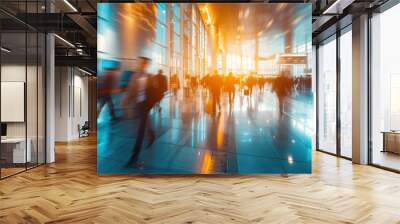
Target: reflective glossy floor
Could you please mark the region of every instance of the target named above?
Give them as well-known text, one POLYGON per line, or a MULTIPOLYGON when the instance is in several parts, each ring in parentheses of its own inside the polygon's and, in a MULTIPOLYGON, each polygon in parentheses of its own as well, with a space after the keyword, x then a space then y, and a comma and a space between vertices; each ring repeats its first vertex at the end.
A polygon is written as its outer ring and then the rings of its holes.
POLYGON ((373 153, 373 164, 379 165, 385 167, 396 170, 400 170, 400 155, 398 154, 387 152, 383 152, 379 150, 374 150, 373 153))
MULTIPOLYGON (((104 107, 98 118, 98 173, 105 174, 137 173, 156 174, 220 174, 229 173, 238 174, 279 173, 311 173, 311 144, 313 105, 313 97, 311 92, 296 92, 284 102, 284 113, 280 116, 277 97, 267 87, 262 91, 255 88, 252 97, 245 96, 236 91, 234 104, 230 106, 227 94, 221 94, 221 112, 208 109, 210 104, 208 93, 205 89, 187 92, 181 90, 177 95, 167 94, 161 103, 162 112, 152 109, 150 118, 153 126, 156 131, 156 140, 149 148, 147 138, 142 147, 139 157, 138 166, 126 166, 132 153, 136 135, 137 120, 119 119, 115 121, 110 120, 108 108, 104 107)), ((118 107, 121 95, 115 95, 113 99, 116 106, 118 115, 122 116, 123 112, 118 107)))

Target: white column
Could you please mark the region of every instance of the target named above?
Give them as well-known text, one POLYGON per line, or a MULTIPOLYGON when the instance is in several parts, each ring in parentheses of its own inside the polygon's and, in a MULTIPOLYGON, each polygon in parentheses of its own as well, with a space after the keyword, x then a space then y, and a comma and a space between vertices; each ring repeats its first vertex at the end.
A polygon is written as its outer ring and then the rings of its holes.
POLYGON ((46 163, 51 163, 55 161, 55 148, 54 144, 55 124, 55 64, 55 56, 54 51, 55 53, 54 34, 47 34, 46 39, 46 88, 46 147, 46 163))
MULTIPOLYGON (((55 129, 55 42, 55 38, 53 33, 47 33, 46 36, 46 97, 46 156, 46 163, 51 163, 55 162, 55 147, 54 143, 55 129)), ((54 4, 50 1, 46 1, 46 12, 54 12, 54 4)))
POLYGON ((317 89, 316 80, 317 70, 316 72, 317 66, 317 49, 316 45, 312 45, 312 84, 313 100, 314 104, 313 105, 313 125, 314 123, 312 138, 312 150, 315 150, 316 148, 316 138, 317 122, 316 118, 317 114, 317 110, 316 103, 318 99, 316 97, 316 93, 317 89))
POLYGON ((368 164, 368 15, 361 15, 361 16, 353 20, 352 29, 352 60, 353 64, 352 69, 353 76, 352 77, 352 93, 353 97, 352 102, 352 159, 354 163, 361 164, 368 164))

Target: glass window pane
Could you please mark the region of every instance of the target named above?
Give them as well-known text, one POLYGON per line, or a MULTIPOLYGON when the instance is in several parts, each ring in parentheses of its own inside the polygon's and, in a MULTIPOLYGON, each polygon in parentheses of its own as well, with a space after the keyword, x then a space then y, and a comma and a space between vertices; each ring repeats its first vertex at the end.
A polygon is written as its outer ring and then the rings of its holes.
POLYGON ((318 59, 319 69, 318 73, 319 77, 318 85, 319 91, 318 98, 319 104, 318 113, 319 117, 318 128, 318 137, 319 149, 332 153, 336 153, 336 41, 335 39, 325 44, 320 46, 319 49, 318 59))
MULTIPOLYGON (((10 21, 13 26, 4 26, 0 29, 1 35, 1 78, 1 118, 2 140, 0 146, 0 177, 3 178, 36 166, 45 162, 45 79, 44 75, 45 55, 45 35, 38 30, 32 29, 17 21, 13 18, 0 12, 0 17, 4 20, 10 21)), ((12 12, 18 12, 22 17, 24 13, 41 13, 45 11, 44 4, 44 0, 36 1, 8 1, 8 4, 1 1, 0 5, 5 6, 12 12)))
POLYGON ((194 23, 192 26, 192 46, 195 47, 196 47, 196 26, 194 23))
POLYGON ((156 28, 156 42, 160 44, 161 45, 166 46, 166 26, 165 26, 162 24, 158 22, 157 21, 156 28))
POLYGON ((2 126, 1 157, 1 167, 2 178, 25 170, 26 162, 31 162, 31 158, 32 152, 30 147, 32 142, 30 140, 26 141, 26 130, 25 107, 27 64, 26 60, 27 48, 26 42, 27 38, 25 31, 19 32, 2 33, 1 38, 1 47, 7 51, 2 50, 1 72, 1 122, 2 126))
POLYGON ((37 115, 38 117, 37 111, 38 99, 37 101, 38 93, 37 83, 38 79, 38 69, 37 65, 39 61, 38 54, 38 34, 35 32, 28 32, 27 35, 28 52, 26 89, 27 92, 26 97, 27 97, 26 101, 27 107, 26 106, 27 114, 27 123, 26 121, 27 129, 27 148, 32 152, 27 156, 29 156, 27 166, 32 167, 36 166, 38 162, 38 143, 37 134, 38 130, 37 121, 38 123, 37 115))
POLYGON ((172 5, 174 16, 178 18, 180 17, 180 5, 177 3, 175 3, 172 5))
POLYGON ((180 53, 180 37, 178 35, 174 35, 173 41, 174 51, 176 53, 180 53))
POLYGON ((166 4, 164 3, 158 3, 157 6, 157 20, 162 23, 165 24, 166 24, 167 17, 166 10, 166 4))
POLYGON ((173 20, 173 31, 177 34, 179 35, 180 33, 180 20, 178 18, 174 17, 173 20))
POLYGON ((341 71, 340 76, 340 104, 341 136, 341 155, 347 157, 352 158, 352 34, 351 30, 347 32, 340 37, 340 67, 341 71))
POLYGON ((42 164, 45 163, 46 152, 45 149, 45 69, 44 71, 46 54, 45 51, 45 35, 41 33, 39 34, 38 51, 39 62, 38 65, 38 80, 37 78, 38 84, 38 160, 38 164, 42 164))
POLYGON ((152 59, 153 57, 155 64, 156 62, 156 66, 163 65, 167 64, 166 63, 166 48, 161 46, 157 44, 154 44, 153 51, 152 59))
POLYGON ((195 25, 197 22, 197 12, 196 7, 197 6, 193 5, 192 17, 192 21, 195 25))

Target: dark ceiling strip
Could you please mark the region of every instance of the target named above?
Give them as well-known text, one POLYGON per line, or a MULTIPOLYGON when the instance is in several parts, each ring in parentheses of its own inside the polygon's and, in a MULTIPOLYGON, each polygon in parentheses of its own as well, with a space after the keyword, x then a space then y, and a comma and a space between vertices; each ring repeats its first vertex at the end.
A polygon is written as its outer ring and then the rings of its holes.
POLYGON ((27 27, 28 27, 33 30, 36 31, 38 30, 34 27, 28 24, 22 20, 18 18, 13 14, 9 12, 3 8, 0 7, 0 12, 1 12, 10 17, 16 21, 27 27))

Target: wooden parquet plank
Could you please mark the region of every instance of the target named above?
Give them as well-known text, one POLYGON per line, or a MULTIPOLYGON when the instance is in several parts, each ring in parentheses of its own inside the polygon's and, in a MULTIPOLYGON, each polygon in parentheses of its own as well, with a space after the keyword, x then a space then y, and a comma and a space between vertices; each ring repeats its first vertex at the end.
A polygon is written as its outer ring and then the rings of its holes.
POLYGON ((96 138, 87 138, 67 144, 57 144, 57 162, 37 168, 10 178, 0 181, 0 223, 174 223, 375 223, 400 223, 400 175, 381 170, 374 167, 355 165, 348 161, 336 158, 322 153, 314 152, 313 175, 291 175, 287 177, 276 175, 204 176, 144 176, 96 175, 96 138))

